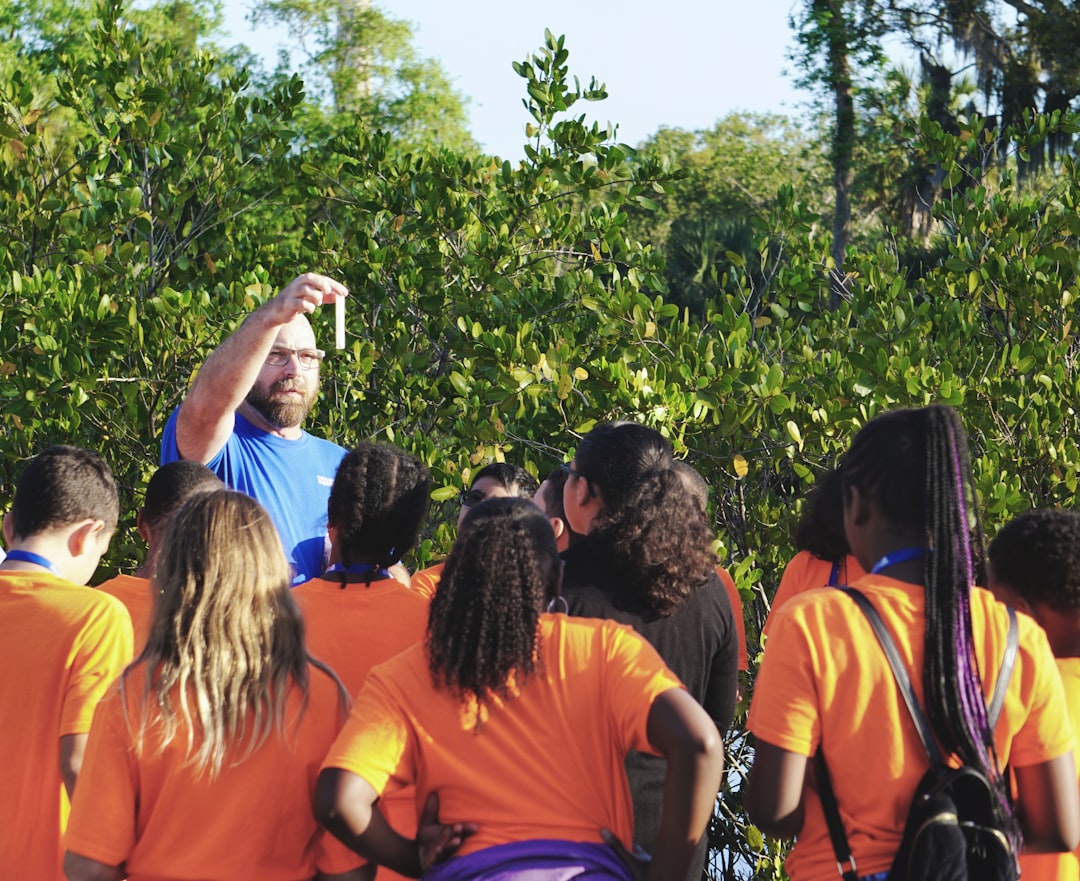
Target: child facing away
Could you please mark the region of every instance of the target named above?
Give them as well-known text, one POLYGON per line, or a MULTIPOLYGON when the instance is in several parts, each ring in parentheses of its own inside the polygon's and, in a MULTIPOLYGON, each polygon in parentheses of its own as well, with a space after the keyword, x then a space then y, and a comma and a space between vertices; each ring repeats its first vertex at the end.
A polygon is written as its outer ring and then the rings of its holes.
MULTIPOLYGON (((867 574, 855 584, 885 621, 942 752, 983 773, 999 794, 998 819, 1015 847, 1020 838, 1031 851, 1064 852, 1080 843, 1080 800, 1072 754, 1073 737, 1063 711, 1064 691, 1046 638, 1031 620, 1019 615, 1019 648, 1000 719, 991 731, 986 705, 1002 664, 1010 613, 985 590, 971 586, 983 554, 964 429, 952 408, 933 406, 882 414, 860 429, 842 463, 843 522, 848 545, 867 574), (1016 805, 1007 801, 1006 765, 1016 781, 1016 805)), ((765 650, 747 725, 756 738, 755 760, 747 783, 746 806, 750 817, 766 835, 798 838, 785 866, 792 881, 822 881, 836 877, 837 865, 810 762, 819 752, 828 770, 846 837, 860 878, 885 878, 897 853, 915 790, 930 764, 878 640, 854 600, 840 590, 813 590, 794 598, 777 611, 773 636, 784 652, 765 650)))
MULTIPOLYGON (((998 599, 1031 616, 1045 631, 1065 687, 1066 703, 1074 734, 1080 732, 1080 512, 1046 508, 1020 514, 1001 529, 989 547, 988 585, 998 599)), ((1024 881, 1075 881, 1080 877, 1080 861, 1076 851, 1064 854, 1022 854, 1020 862, 1024 881)))
POLYGON ((120 601, 86 587, 107 548, 119 517, 117 490, 109 467, 99 453, 71 446, 51 446, 34 457, 20 475, 10 511, 4 515, 3 532, 9 553, 0 566, 0 709, 0 794, 0 880, 62 881, 62 838, 95 707, 132 656, 132 630, 129 616, 120 601))

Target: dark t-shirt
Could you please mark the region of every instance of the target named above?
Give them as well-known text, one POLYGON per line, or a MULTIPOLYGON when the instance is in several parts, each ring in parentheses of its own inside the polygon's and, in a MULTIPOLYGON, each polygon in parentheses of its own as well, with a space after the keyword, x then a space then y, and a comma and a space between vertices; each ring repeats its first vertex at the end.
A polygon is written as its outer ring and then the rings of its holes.
MULTIPOLYGON (((610 619, 632 626, 655 647, 660 655, 714 721, 723 734, 732 723, 736 702, 738 655, 737 633, 728 594, 715 571, 710 571, 708 580, 689 594, 669 616, 659 616, 628 591, 602 538, 593 534, 563 552, 565 564, 563 595, 572 616, 610 619)), ((636 842, 652 853, 659 830, 666 761, 639 753, 631 753, 626 764, 634 806, 636 842)), ((700 880, 707 844, 703 840, 686 880, 700 880)))

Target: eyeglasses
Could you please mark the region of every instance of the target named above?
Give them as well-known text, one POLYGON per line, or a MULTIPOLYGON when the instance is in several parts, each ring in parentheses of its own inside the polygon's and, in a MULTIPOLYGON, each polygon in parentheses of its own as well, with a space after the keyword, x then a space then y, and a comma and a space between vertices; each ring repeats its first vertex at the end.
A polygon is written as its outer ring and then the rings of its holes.
POLYGON ((294 349, 274 348, 267 356, 265 360, 267 365, 275 367, 285 366, 293 355, 295 355, 301 368, 306 371, 315 369, 325 357, 325 351, 317 349, 294 349))
POLYGON ((473 489, 471 490, 462 490, 459 495, 459 502, 462 507, 473 507, 478 505, 488 498, 482 491, 473 489))
POLYGON ((572 468, 569 464, 563 463, 558 466, 562 471, 569 475, 585 481, 588 492, 588 497, 593 499, 597 494, 589 478, 581 472, 572 468))
POLYGON ((569 464, 563 463, 559 465, 559 469, 571 476, 588 481, 588 478, 581 472, 572 468, 569 464))

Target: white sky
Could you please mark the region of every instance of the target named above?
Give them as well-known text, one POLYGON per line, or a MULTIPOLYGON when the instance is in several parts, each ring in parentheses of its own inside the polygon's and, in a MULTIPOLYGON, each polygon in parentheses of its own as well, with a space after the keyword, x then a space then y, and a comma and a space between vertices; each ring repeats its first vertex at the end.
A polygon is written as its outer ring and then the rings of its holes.
MULTIPOLYGON (((739 110, 797 113, 805 94, 796 91, 786 71, 793 37, 787 20, 796 0, 691 0, 599 2, 584 0, 551 0, 536 4, 513 0, 375 0, 386 13, 414 24, 414 44, 422 55, 438 59, 459 91, 469 98, 470 129, 485 151, 507 158, 521 158, 527 114, 521 103, 525 81, 512 72, 511 63, 539 50, 547 27, 556 35, 565 34, 571 75, 578 75, 584 86, 592 75, 606 84, 610 97, 604 102, 578 104, 591 120, 618 124, 618 140, 634 145, 662 127, 704 129, 729 112, 739 110)), ((226 27, 234 39, 267 58, 272 68, 282 35, 265 28, 253 29, 243 20, 249 4, 243 0, 227 2, 226 27)))

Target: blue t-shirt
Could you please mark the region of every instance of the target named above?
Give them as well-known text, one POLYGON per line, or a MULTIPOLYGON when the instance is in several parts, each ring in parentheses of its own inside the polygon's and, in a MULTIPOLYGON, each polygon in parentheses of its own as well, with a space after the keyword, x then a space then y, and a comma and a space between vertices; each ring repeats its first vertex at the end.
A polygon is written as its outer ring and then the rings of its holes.
MULTIPOLYGON (((266 508, 276 526, 295 574, 294 584, 322 575, 328 546, 326 530, 327 504, 331 487, 339 465, 346 452, 342 447, 304 432, 298 440, 285 439, 258 429, 237 412, 233 431, 224 446, 207 464, 227 486, 252 496, 266 508)), ((162 439, 161 460, 162 465, 181 459, 176 440, 177 408, 167 422, 162 439)))

